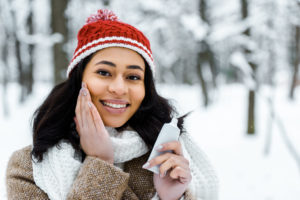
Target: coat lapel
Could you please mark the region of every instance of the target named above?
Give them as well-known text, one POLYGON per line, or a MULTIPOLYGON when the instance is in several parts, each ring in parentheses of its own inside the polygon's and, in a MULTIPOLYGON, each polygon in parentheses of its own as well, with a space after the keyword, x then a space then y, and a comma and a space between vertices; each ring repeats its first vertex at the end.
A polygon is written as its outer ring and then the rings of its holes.
POLYGON ((126 162, 124 167, 124 171, 130 174, 129 182, 128 184, 129 186, 132 190, 138 197, 138 198, 143 200, 147 200, 151 199, 154 195, 155 194, 155 190, 153 182, 153 173, 149 171, 142 168, 143 165, 147 160, 150 154, 151 153, 148 153, 138 158, 136 158, 130 161, 126 162))

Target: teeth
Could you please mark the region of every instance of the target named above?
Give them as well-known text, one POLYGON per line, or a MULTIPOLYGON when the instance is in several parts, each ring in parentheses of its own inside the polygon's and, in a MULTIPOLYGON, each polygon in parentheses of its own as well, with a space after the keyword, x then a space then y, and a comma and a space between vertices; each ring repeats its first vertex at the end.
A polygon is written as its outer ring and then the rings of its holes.
POLYGON ((125 108, 126 106, 126 104, 114 104, 106 102, 103 102, 104 105, 114 108, 125 108))

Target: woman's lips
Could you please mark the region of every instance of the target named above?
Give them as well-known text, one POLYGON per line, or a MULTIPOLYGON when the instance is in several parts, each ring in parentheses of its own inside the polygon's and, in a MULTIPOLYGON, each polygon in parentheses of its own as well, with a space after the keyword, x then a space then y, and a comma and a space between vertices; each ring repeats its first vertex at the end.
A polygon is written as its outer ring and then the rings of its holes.
POLYGON ((126 111, 127 107, 131 105, 126 101, 124 100, 100 100, 100 101, 103 106, 109 113, 116 114, 120 114, 126 111))

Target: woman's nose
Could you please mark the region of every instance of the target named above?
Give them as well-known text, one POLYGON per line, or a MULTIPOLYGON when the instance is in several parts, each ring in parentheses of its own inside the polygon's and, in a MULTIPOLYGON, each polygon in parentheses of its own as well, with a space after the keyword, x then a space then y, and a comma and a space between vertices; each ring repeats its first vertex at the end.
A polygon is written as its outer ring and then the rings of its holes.
POLYGON ((110 83, 108 87, 109 92, 113 93, 119 96, 121 96, 127 93, 128 89, 128 88, 124 79, 122 78, 124 77, 117 77, 113 79, 110 83))

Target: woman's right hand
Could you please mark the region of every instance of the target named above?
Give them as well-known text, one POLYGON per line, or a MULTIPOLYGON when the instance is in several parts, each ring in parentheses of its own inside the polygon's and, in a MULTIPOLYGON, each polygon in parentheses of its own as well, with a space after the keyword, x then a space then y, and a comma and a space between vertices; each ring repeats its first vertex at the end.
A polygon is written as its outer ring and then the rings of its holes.
POLYGON ((78 96, 77 103, 75 111, 76 116, 74 118, 76 125, 76 129, 80 137, 80 141, 81 147, 86 154, 87 155, 97 157, 113 165, 114 160, 114 156, 112 143, 108 132, 105 127, 98 111, 94 104, 92 103, 90 94, 85 83, 82 83, 82 87, 80 91, 78 96))

